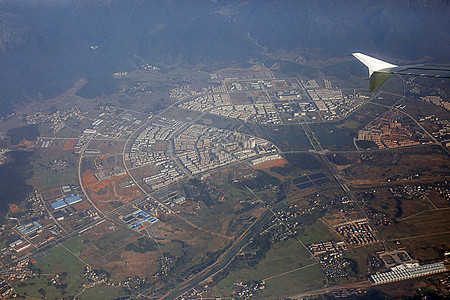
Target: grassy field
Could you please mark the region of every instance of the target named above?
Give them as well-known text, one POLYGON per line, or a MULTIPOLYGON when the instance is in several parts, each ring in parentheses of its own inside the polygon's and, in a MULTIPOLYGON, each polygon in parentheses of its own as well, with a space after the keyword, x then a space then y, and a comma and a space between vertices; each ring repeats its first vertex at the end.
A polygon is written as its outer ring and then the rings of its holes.
POLYGON ((8 245, 8 240, 6 239, 2 240, 0 242, 0 249, 2 249, 8 245))
POLYGON ((361 123, 355 120, 348 120, 340 124, 339 124, 335 126, 341 129, 354 129, 358 128, 361 124, 361 123))
POLYGON ((72 254, 62 247, 54 247, 50 252, 50 254, 42 258, 38 261, 37 266, 43 273, 55 273, 66 272, 69 274, 83 274, 85 264, 72 254))
POLYGON ((34 297, 43 297, 38 291, 42 288, 45 292, 47 298, 52 299, 59 297, 65 297, 74 296, 82 290, 82 284, 84 280, 82 277, 85 265, 76 257, 62 247, 56 247, 51 250, 49 254, 38 261, 37 266, 41 271, 41 274, 50 274, 48 275, 42 275, 39 277, 25 281, 26 286, 19 286, 19 283, 14 284, 14 288, 19 294, 34 297), (52 278, 53 274, 67 272, 67 277, 60 282, 68 286, 64 289, 58 289, 53 285, 47 285, 48 280, 52 278))
POLYGON ((271 189, 263 189, 265 190, 255 191, 254 192, 258 197, 260 199, 263 201, 272 200, 276 199, 277 195, 276 191, 275 191, 271 189))
POLYGON ((58 187, 62 185, 78 184, 77 171, 76 167, 77 161, 77 157, 71 152, 65 152, 58 149, 52 149, 45 152, 37 152, 33 155, 33 159, 30 161, 32 166, 33 174, 32 178, 29 180, 29 184, 39 188, 42 191, 58 187), (59 171, 55 173, 50 171, 47 167, 53 160, 61 160, 69 162, 67 166, 64 170, 59 171))
POLYGON ((120 227, 119 227, 114 231, 110 231, 106 234, 101 235, 98 239, 92 241, 92 243, 96 245, 100 250, 111 249, 118 249, 126 245, 129 241, 137 239, 139 235, 136 233, 120 227))
POLYGON ((267 286, 265 291, 261 296, 266 298, 277 295, 279 296, 321 287, 325 279, 324 275, 319 264, 314 260, 309 258, 308 252, 294 239, 291 239, 278 243, 272 246, 265 258, 261 260, 259 264, 252 268, 244 269, 232 272, 223 280, 219 284, 219 288, 227 290, 233 290, 233 280, 239 280, 243 282, 248 282, 258 280, 266 280, 267 286))
POLYGON ((83 243, 83 239, 81 237, 77 236, 76 236, 64 242, 64 246, 68 248, 71 251, 75 253, 77 253, 84 249, 86 245, 86 244, 83 243))
POLYGON ((432 235, 434 236, 416 237, 418 238, 413 237, 399 240, 400 245, 395 245, 398 247, 405 247, 410 252, 414 255, 414 257, 420 260, 433 260, 442 259, 442 254, 450 248, 450 233, 442 233, 444 234, 432 235))
POLYGON ((398 224, 394 224, 385 228, 382 232, 383 237, 397 247, 404 247, 415 257, 421 260, 438 259, 442 259, 442 253, 446 251, 450 246, 450 227, 449 210, 436 210, 426 211, 402 220, 398 224))
POLYGON ((113 299, 124 296, 126 295, 121 287, 117 287, 105 285, 97 285, 93 287, 85 290, 83 293, 78 296, 81 299, 88 300, 93 299, 91 300, 102 299, 113 299))
POLYGON ((252 197, 254 197, 248 190, 240 189, 234 187, 230 185, 228 185, 227 188, 228 188, 227 192, 229 193, 231 197, 236 198, 248 199, 252 199, 252 197))
POLYGON ((403 219, 397 224, 388 227, 382 231, 383 236, 387 239, 398 239, 417 236, 424 235, 429 235, 441 233, 445 232, 450 231, 450 227, 449 210, 429 210, 431 211, 426 211, 417 215, 413 216, 403 219))
POLYGON ((304 268, 276 278, 268 280, 266 280, 267 287, 265 291, 261 294, 260 294, 262 298, 273 298, 278 299, 282 295, 289 295, 304 291, 316 289, 323 287, 325 283, 325 277, 319 264, 314 264, 304 268))
POLYGON ((41 298, 44 296, 38 292, 42 287, 45 291, 46 298, 50 299, 54 299, 65 295, 68 296, 74 296, 79 292, 73 291, 67 291, 64 295, 62 289, 57 289, 52 285, 48 287, 47 281, 53 277, 51 276, 41 276, 40 278, 36 278, 19 283, 23 286, 18 286, 19 282, 13 283, 11 284, 15 290, 19 295, 23 295, 32 298, 41 298))
POLYGON ((337 240, 337 237, 332 233, 332 229, 330 228, 324 223, 319 219, 312 225, 310 226, 301 226, 300 224, 300 228, 303 228, 304 230, 302 234, 298 235, 298 237, 303 243, 308 244, 312 243, 323 242, 333 240, 337 240))
POLYGON ((363 274, 368 272, 369 268, 368 264, 368 260, 369 256, 376 256, 376 252, 378 251, 382 251, 383 249, 381 245, 377 244, 370 244, 365 246, 357 248, 350 249, 346 251, 344 257, 351 259, 357 263, 357 273, 359 274, 363 274))

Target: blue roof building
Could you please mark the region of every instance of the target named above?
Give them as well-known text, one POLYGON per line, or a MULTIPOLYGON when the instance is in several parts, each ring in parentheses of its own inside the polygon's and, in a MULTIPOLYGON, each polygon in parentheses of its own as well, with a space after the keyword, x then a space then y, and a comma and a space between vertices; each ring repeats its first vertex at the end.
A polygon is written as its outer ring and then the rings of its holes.
POLYGON ((80 196, 76 195, 72 195, 70 196, 65 198, 65 202, 66 201, 68 205, 72 205, 82 201, 82 198, 80 196))
POLYGON ((67 204, 64 200, 61 200, 57 201, 53 203, 51 203, 52 208, 56 210, 63 208, 67 206, 67 204))

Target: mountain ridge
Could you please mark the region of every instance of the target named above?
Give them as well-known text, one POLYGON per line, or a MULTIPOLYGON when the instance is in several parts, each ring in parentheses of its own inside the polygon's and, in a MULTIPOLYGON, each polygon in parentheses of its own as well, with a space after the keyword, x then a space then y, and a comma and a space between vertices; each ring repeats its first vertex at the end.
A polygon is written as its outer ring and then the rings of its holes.
POLYGON ((39 94, 44 98, 54 97, 78 79, 130 68, 130 60, 134 55, 158 64, 179 64, 190 67, 208 64, 238 61, 263 61, 262 49, 248 37, 248 33, 264 48, 274 52, 280 51, 297 52, 305 50, 316 57, 341 57, 355 51, 395 58, 396 62, 422 60, 438 63, 447 63, 450 47, 450 4, 443 0, 427 1, 370 1, 302 0, 268 1, 264 0, 206 1, 142 1, 107 0, 55 1, 1 0, 0 5, 1 24, 3 28, 0 38, 0 62, 4 71, 0 74, 0 103, 5 108, 0 114, 5 115, 29 98, 37 99, 39 94))

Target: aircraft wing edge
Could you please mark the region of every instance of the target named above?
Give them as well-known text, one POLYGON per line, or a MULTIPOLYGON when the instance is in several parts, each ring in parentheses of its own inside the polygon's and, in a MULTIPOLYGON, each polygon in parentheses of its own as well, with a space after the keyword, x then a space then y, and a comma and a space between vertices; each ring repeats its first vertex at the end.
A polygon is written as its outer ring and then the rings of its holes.
POLYGON ((398 67, 398 66, 369 56, 361 53, 353 53, 351 54, 369 68, 369 77, 371 77, 372 76, 374 72, 386 73, 390 73, 389 72, 390 69, 398 67))

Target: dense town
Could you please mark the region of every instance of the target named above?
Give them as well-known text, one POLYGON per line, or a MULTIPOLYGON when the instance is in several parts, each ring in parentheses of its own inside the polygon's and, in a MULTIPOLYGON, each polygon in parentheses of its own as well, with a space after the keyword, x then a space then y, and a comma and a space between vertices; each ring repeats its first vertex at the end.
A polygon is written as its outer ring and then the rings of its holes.
MULTIPOLYGON (((324 124, 349 118, 371 99, 365 93, 337 88, 330 80, 289 78, 277 79, 268 71, 258 67, 245 72, 212 74, 208 88, 175 87, 169 93, 174 107, 183 113, 198 113, 198 117, 186 116, 174 118, 100 105, 94 113, 83 113, 77 106, 70 110, 18 116, 28 124, 50 124, 55 134, 74 119, 81 128, 76 137, 56 139, 49 137, 37 137, 35 145, 39 151, 68 151, 78 158, 78 184, 61 184, 56 188, 38 191, 22 205, 10 204, 7 225, 2 227, 1 274, 0 292, 3 297, 16 294, 15 286, 24 288, 26 283, 42 275, 38 267, 54 248, 67 253, 83 265, 82 284, 83 291, 100 285, 120 288, 131 296, 144 289, 148 296, 170 291, 165 285, 150 290, 151 282, 175 282, 181 258, 162 250, 168 236, 184 229, 167 229, 181 221, 204 233, 210 231, 200 227, 201 214, 227 202, 227 192, 240 190, 237 214, 241 222, 247 222, 241 229, 246 242, 239 248, 228 247, 197 266, 190 267, 183 276, 204 279, 188 285, 177 292, 184 297, 200 298, 215 292, 223 272, 229 264, 236 270, 243 266, 256 266, 269 252, 272 246, 293 241, 306 252, 311 265, 317 265, 326 280, 334 281, 357 277, 358 270, 349 253, 365 246, 373 252, 369 260, 370 273, 363 272, 368 286, 446 272, 446 266, 440 261, 422 262, 412 259, 404 249, 400 254, 373 250, 386 243, 379 228, 390 228, 402 218, 373 208, 370 203, 382 194, 375 188, 359 193, 354 197, 333 167, 278 173, 290 161, 288 154, 268 139, 235 130, 214 127, 214 118, 219 117, 253 125, 324 124), (106 263, 100 268, 84 258, 80 250, 72 251, 66 244, 75 238, 82 238, 83 243, 91 245, 90 239, 123 233, 139 235, 137 240, 127 243, 122 249, 136 253, 158 253, 154 272, 145 276, 130 276, 119 281, 106 263), (305 243, 300 240, 310 219, 327 227, 334 237, 328 237, 305 243), (292 200, 284 202, 287 193, 281 196, 281 183, 290 187, 292 200), (212 268, 226 257, 228 262, 214 274, 212 268), (254 225, 264 219, 264 226, 250 236, 254 225), (219 184, 213 181, 223 172, 228 178, 219 184), (257 182, 262 173, 268 182, 257 182), (233 186, 224 189, 223 182, 233 186), (246 213, 259 211, 253 217, 246 213), (231 250, 235 255, 224 256, 231 250)), ((379 149, 407 148, 411 146, 426 146, 435 142, 400 112, 406 107, 395 105, 356 132, 353 142, 370 141, 379 149)), ((426 184, 411 184, 402 182, 420 178, 421 170, 401 177, 390 176, 385 182, 393 185, 386 189, 394 199, 421 199, 439 210, 430 198, 439 196, 447 202, 450 198, 448 183, 443 181, 426 184)), ((232 297, 240 299, 257 298, 272 286, 272 281, 238 279, 232 280, 232 297)), ((72 169, 74 164, 63 158, 49 160, 43 167, 56 176, 72 169)), ((62 271, 47 278, 48 285, 66 291, 69 277, 62 271)), ((434 126, 432 136, 444 143, 447 138, 445 119, 440 127, 434 126)), ((316 135, 305 133, 314 149, 301 152, 322 155, 316 135)), ((365 294, 364 289, 349 289, 332 292, 335 296, 365 294)), ((447 108, 441 98, 425 97, 421 100, 447 108)), ((436 116, 420 119, 421 124, 441 122, 436 116)), ((140 66, 143 71, 160 72, 159 68, 148 64, 140 66)), ((360 155, 359 161, 373 161, 372 153, 360 155)), ((126 72, 117 72, 112 75, 119 79, 130 75, 126 72)), ((169 241, 185 246, 177 237, 169 241)), ((43 289, 38 291, 44 298, 47 292, 43 289)), ((132 88, 146 90, 143 84, 132 88)), ((226 239, 221 233, 212 233, 226 239)))

